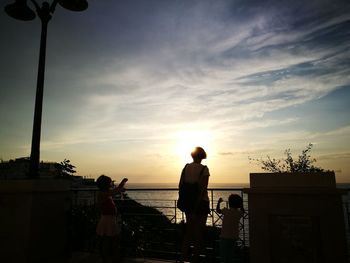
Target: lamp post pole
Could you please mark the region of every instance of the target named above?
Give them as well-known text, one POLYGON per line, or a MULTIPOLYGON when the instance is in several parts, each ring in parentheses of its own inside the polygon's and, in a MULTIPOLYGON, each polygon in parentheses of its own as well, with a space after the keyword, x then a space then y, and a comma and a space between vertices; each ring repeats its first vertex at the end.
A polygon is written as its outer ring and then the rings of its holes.
POLYGON ((51 18, 50 8, 47 2, 44 2, 41 8, 37 9, 37 13, 41 21, 41 31, 40 48, 38 68, 37 83, 35 103, 34 115, 32 136, 31 153, 30 157, 29 178, 37 178, 39 175, 40 153, 41 124, 42 120, 43 89, 44 89, 45 63, 46 53, 47 31, 48 23, 51 18))
MULTIPOLYGON (((88 6, 87 0, 55 0, 50 4, 44 0, 41 7, 39 5, 35 0, 30 0, 35 7, 36 13, 41 21, 41 32, 40 47, 38 68, 37 83, 34 114, 32 137, 30 160, 30 163, 28 177, 33 179, 39 177, 40 151, 41 126, 44 83, 45 69, 46 48, 48 23, 52 17, 57 3, 58 3, 65 8, 72 11, 84 11, 88 6)), ((16 19, 26 21, 34 19, 36 15, 27 5, 27 0, 15 0, 16 3, 5 6, 5 12, 10 16, 16 19)))

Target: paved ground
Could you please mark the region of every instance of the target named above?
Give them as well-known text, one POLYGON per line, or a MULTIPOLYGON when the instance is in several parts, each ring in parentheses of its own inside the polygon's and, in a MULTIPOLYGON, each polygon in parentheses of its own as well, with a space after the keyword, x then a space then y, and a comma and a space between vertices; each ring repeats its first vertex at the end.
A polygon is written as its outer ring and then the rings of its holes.
MULTIPOLYGON (((75 253, 69 261, 69 263, 102 263, 101 259, 98 254, 93 254, 85 252, 78 252, 80 253, 75 253)), ((157 259, 139 258, 126 258, 128 259, 124 259, 122 263, 171 263, 176 261, 169 261, 157 259)))

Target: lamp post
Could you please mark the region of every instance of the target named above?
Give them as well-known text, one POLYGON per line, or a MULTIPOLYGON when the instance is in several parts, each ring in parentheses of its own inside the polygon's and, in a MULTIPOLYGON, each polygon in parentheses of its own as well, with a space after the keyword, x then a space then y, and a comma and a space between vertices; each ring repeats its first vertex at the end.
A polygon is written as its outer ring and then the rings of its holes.
POLYGON ((41 32, 40 47, 38 69, 36 94, 35 103, 31 150, 30 160, 29 175, 28 173, 29 178, 35 178, 39 177, 40 149, 41 126, 42 116, 43 93, 44 85, 45 65, 47 30, 48 23, 52 17, 56 7, 57 3, 63 7, 71 11, 83 11, 88 8, 88 4, 86 0, 54 0, 51 4, 45 1, 40 5, 34 0, 30 0, 35 8, 34 12, 27 4, 27 0, 15 0, 15 3, 6 5, 4 9, 9 16, 16 19, 24 21, 29 21, 35 19, 36 15, 38 16, 41 22, 41 32))

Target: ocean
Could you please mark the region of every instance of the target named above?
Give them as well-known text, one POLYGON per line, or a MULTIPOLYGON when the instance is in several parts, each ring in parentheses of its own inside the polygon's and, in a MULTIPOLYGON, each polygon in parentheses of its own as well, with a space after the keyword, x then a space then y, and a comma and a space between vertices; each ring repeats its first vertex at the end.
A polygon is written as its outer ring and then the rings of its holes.
MULTIPOLYGON (((175 209, 178 193, 177 184, 170 184, 161 183, 157 184, 127 184, 127 195, 131 198, 146 206, 150 206, 155 208, 160 211, 170 219, 176 221, 177 223, 183 220, 183 214, 177 209, 175 209)), ((249 188, 249 184, 240 183, 235 183, 233 184, 210 184, 208 188, 208 193, 210 201, 210 208, 215 209, 217 202, 220 197, 224 199, 222 206, 228 205, 227 201, 229 195, 233 193, 241 195, 244 201, 244 208, 248 210, 248 204, 247 195, 243 193, 242 188, 249 188)), ((348 189, 347 194, 343 195, 344 213, 346 213, 346 224, 349 225, 347 221, 350 207, 350 184, 337 184, 337 188, 348 189)), ((214 212, 212 217, 208 217, 207 225, 211 225, 218 224, 216 222, 220 221, 217 215, 214 212)))
MULTIPOLYGON (((141 204, 157 207, 159 206, 174 207, 174 203, 178 197, 178 188, 177 184, 170 184, 160 183, 158 184, 131 184, 127 185, 127 193, 129 197, 139 201, 141 204), (144 189, 150 189, 148 190, 142 190, 144 189)), ((215 207, 217 202, 220 197, 227 201, 229 195, 233 193, 241 195, 246 200, 245 196, 242 191, 243 188, 248 188, 250 184, 209 184, 208 191, 209 199, 213 202, 215 207)))
MULTIPOLYGON (((176 201, 178 197, 178 191, 177 184, 162 183, 154 184, 136 184, 128 183, 126 186, 126 195, 143 205, 155 208, 161 212, 171 220, 178 223, 183 219, 183 215, 179 209, 176 209, 176 201)), ((210 201, 210 206, 213 210, 216 208, 217 202, 220 197, 224 199, 223 207, 228 205, 227 201, 230 194, 235 193, 240 195, 243 197, 244 207, 248 211, 248 200, 247 195, 243 193, 242 188, 249 188, 249 184, 245 183, 233 183, 231 184, 209 184, 208 193, 210 201)), ((95 195, 97 188, 87 189, 75 192, 75 202, 84 205, 93 204, 95 201, 96 195, 95 195)), ((344 183, 342 184, 337 184, 337 188, 342 189, 347 189, 347 194, 343 195, 343 204, 347 227, 350 228, 350 222, 348 222, 348 218, 350 218, 350 183, 344 183)), ((207 225, 217 225, 218 217, 214 212, 212 216, 208 218, 207 225)))
MULTIPOLYGON (((159 183, 157 184, 128 184, 126 187, 127 191, 126 192, 127 196, 135 200, 143 205, 155 208, 161 212, 171 220, 178 223, 184 219, 184 216, 180 210, 176 208, 176 201, 178 197, 178 188, 177 184, 163 183, 159 183)), ((210 202, 210 207, 215 210, 217 201, 220 197, 224 200, 222 207, 227 206, 228 196, 233 193, 241 195, 243 197, 245 209, 248 208, 247 196, 243 193, 242 189, 249 187, 249 184, 210 184, 208 188, 208 194, 210 202)), ((208 216, 207 225, 216 225, 220 226, 221 222, 217 214, 213 213, 213 216, 209 217, 208 216)))
MULTIPOLYGON (((177 184, 172 183, 149 183, 137 184, 128 184, 126 187, 128 196, 136 200, 140 200, 144 201, 149 200, 149 202, 167 201, 172 202, 178 198, 178 193, 177 184), (150 189, 149 191, 142 189, 150 189)), ((233 183, 229 184, 225 183, 226 184, 211 184, 208 186, 209 192, 208 190, 209 199, 212 199, 216 206, 216 202, 221 196, 225 201, 231 193, 235 193, 240 194, 243 198, 247 197, 240 191, 245 188, 249 188, 249 183, 233 183)), ((343 195, 344 201, 350 201, 350 183, 339 183, 336 188, 344 189, 348 189, 347 195, 343 195)))

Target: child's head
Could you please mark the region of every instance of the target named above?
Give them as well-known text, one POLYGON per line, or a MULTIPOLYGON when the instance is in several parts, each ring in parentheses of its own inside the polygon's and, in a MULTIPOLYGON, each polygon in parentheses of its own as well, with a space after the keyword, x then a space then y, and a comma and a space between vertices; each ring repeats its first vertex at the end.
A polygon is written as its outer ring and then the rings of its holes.
POLYGON ((100 175, 96 181, 97 187, 102 191, 107 191, 111 186, 112 181, 110 177, 103 175, 101 175, 101 177, 100 175))
POLYGON ((231 194, 228 199, 229 203, 229 207, 232 208, 243 208, 243 201, 242 197, 237 194, 231 194))

